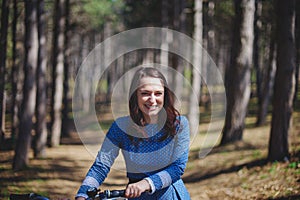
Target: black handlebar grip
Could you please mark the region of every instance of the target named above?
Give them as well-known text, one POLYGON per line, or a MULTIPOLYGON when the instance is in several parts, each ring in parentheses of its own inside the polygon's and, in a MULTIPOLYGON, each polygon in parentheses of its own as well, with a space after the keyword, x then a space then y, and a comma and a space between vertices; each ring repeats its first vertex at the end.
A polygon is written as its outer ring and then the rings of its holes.
POLYGON ((124 197, 125 195, 125 190, 113 190, 109 191, 109 195, 108 193, 107 196, 108 198, 119 197, 124 197))
POLYGON ((93 187, 91 188, 89 188, 86 193, 87 193, 88 197, 90 198, 94 198, 97 194, 99 190, 97 188, 93 187))
POLYGON ((28 200, 30 196, 30 194, 10 194, 10 195, 9 199, 12 200, 28 200))

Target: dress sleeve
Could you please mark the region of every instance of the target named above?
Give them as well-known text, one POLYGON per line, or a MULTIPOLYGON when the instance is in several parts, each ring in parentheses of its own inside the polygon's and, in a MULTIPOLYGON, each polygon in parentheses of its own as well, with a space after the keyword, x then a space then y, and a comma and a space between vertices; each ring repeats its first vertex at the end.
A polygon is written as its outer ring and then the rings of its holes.
POLYGON ((180 126, 178 132, 175 137, 175 146, 172 159, 172 163, 167 167, 163 170, 156 173, 146 178, 146 179, 149 183, 151 187, 151 193, 153 193, 157 190, 165 188, 169 186, 173 183, 180 179, 183 174, 188 160, 188 156, 190 137, 188 120, 184 117, 181 117, 180 126))
POLYGON ((97 155, 97 156, 93 164, 90 168, 77 193, 76 197, 82 196, 80 197, 88 198, 86 192, 89 188, 94 187, 98 188, 103 182, 105 178, 106 178, 115 159, 118 156, 119 152, 119 145, 118 128, 115 122, 114 122, 110 128, 105 138, 101 148, 97 155))

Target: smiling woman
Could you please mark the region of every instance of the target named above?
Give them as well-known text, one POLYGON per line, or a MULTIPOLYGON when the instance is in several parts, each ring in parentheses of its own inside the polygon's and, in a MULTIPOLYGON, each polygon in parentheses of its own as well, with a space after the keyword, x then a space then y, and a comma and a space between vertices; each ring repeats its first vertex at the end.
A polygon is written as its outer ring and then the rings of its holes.
POLYGON ((170 89, 164 76, 160 71, 155 68, 148 67, 138 69, 133 78, 130 88, 129 92, 130 96, 129 103, 130 115, 132 119, 137 125, 142 126, 153 123, 157 123, 163 126, 166 131, 167 136, 171 135, 175 135, 176 131, 175 123, 176 119, 180 114, 174 107, 174 94, 170 89))
POLYGON ((163 107, 164 99, 164 87, 160 79, 156 78, 149 77, 145 77, 140 80, 140 86, 137 92, 138 106, 141 111, 146 122, 147 123, 157 123, 157 117, 159 113, 163 107))
POLYGON ((132 199, 160 199, 171 200, 182 199, 187 200, 191 198, 181 178, 184 172, 188 158, 190 135, 188 120, 177 111, 174 106, 174 94, 169 88, 166 79, 160 71, 152 67, 145 67, 137 70, 133 77, 129 91, 129 108, 130 116, 120 117, 114 121, 106 135, 105 139, 94 163, 90 169, 78 192, 77 197, 78 200, 87 198, 86 191, 92 187, 99 187, 103 182, 116 158, 121 150, 126 164, 127 176, 129 180, 125 193, 125 197, 132 199))

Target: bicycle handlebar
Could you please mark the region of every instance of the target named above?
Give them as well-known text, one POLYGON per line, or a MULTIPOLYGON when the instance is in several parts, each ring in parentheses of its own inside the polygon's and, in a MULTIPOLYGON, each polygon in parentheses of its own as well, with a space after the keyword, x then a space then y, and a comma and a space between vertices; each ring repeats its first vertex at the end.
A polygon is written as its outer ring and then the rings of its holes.
POLYGON ((87 195, 89 196, 89 199, 98 200, 106 199, 110 198, 123 197, 125 196, 125 190, 105 190, 102 192, 96 188, 91 188, 87 191, 87 195))
POLYGON ((102 193, 104 193, 106 198, 122 197, 126 196, 125 195, 125 190, 113 190, 109 191, 111 190, 106 190, 102 193))
MULTIPOLYGON (((125 195, 125 190, 105 190, 102 192, 96 188, 92 188, 87 191, 87 195, 89 196, 88 200, 100 200, 114 198, 120 197, 124 197, 125 195)), ((10 194, 10 195, 9 199, 12 200, 49 200, 49 199, 43 196, 33 193, 29 193, 27 194, 10 194)))

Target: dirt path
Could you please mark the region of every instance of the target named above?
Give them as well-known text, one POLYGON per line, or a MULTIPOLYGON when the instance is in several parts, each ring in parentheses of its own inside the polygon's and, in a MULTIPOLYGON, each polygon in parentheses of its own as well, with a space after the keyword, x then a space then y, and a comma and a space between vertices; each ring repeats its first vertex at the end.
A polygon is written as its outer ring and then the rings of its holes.
MULTIPOLYGON (((199 152, 194 149, 190 154, 190 158, 183 178, 191 195, 192 199, 279 199, 285 197, 285 199, 300 199, 300 166, 299 162, 300 140, 300 136, 299 129, 295 129, 291 135, 291 151, 293 156, 290 163, 265 163, 265 158, 267 154, 267 148, 269 128, 266 127, 247 129, 244 135, 244 141, 224 147, 216 147, 206 157, 199 159, 199 152)), ((37 160, 31 159, 29 168, 23 171, 15 172, 11 170, 11 164, 13 156, 13 151, 0 152, 0 199, 6 199, 10 193, 36 192, 54 199, 65 197, 72 199, 76 192, 89 167, 91 166, 94 160, 93 156, 88 152, 83 145, 62 145, 57 148, 47 149, 47 158, 37 160)), ((103 185, 102 189, 110 188, 119 189, 125 187, 127 181, 125 177, 125 172, 113 169, 103 185)))

